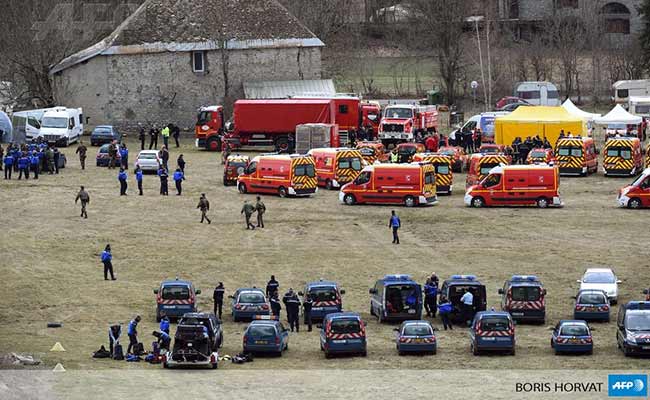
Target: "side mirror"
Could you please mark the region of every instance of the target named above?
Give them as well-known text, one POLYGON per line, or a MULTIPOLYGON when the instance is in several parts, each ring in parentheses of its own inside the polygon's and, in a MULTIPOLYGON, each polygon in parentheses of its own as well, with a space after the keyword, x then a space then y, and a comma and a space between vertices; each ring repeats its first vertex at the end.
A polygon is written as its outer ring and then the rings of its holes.
POLYGON ((501 288, 499 289, 498 290, 498 294, 503 295, 504 293, 503 289, 501 288))
POLYGON ((153 289, 153 293, 156 294, 160 293, 159 292, 159 289, 153 289))
POLYGON ((343 295, 345 294, 345 290, 340 290, 340 294, 343 295))
POLYGON ((374 288, 370 288, 372 289, 369 289, 369 294, 376 294, 377 292, 378 291, 374 288))
POLYGON ((201 290, 200 289, 196 289, 195 292, 196 295, 200 295, 201 294, 201 290))

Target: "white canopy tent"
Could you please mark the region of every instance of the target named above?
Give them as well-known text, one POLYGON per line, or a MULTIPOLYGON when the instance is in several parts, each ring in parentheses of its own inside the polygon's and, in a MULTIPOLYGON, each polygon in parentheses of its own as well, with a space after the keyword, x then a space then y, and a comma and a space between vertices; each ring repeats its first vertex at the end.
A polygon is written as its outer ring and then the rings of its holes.
POLYGON ((588 120, 588 121, 592 121, 597 118, 601 118, 601 114, 591 113, 584 111, 580 109, 568 98, 561 106, 568 112, 573 115, 581 117, 588 120))
POLYGON ((642 117, 637 116, 633 115, 628 112, 618 103, 609 113, 604 116, 594 119, 594 123, 602 125, 639 125, 642 121, 642 117))

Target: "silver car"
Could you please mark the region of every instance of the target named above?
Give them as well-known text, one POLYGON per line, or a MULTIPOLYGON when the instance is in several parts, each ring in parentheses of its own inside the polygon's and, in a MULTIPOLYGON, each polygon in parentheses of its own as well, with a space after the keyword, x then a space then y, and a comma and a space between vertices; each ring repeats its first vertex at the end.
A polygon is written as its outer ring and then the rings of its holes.
POLYGON ((160 168, 161 161, 157 150, 142 150, 138 155, 135 162, 135 166, 139 166, 144 171, 156 171, 160 168))

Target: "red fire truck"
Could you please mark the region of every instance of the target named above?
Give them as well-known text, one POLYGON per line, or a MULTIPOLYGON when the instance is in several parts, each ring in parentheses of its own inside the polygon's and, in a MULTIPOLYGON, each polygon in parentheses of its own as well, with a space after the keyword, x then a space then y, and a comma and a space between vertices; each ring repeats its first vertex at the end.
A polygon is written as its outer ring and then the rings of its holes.
POLYGON ((309 123, 317 123, 334 124, 336 120, 336 106, 334 101, 329 99, 288 99, 284 100, 237 100, 234 105, 232 124, 224 122, 223 106, 213 106, 201 108, 198 117, 195 129, 196 146, 213 151, 221 150, 222 139, 228 142, 233 150, 245 146, 275 146, 276 150, 283 151, 287 150, 289 146, 289 135, 294 134, 297 125, 309 123))
POLYGON ((407 105, 389 105, 384 109, 382 118, 379 127, 379 139, 383 142, 385 146, 414 140, 417 132, 424 133, 437 131, 438 127, 438 113, 435 106, 407 105))

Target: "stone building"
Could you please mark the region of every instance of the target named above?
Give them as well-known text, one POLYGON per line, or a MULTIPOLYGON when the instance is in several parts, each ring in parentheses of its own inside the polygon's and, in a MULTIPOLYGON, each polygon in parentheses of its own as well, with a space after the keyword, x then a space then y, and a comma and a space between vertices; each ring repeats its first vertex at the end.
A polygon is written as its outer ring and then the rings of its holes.
POLYGON ((588 20, 593 20, 593 23, 602 23, 609 43, 618 46, 623 42, 629 42, 634 36, 639 34, 643 27, 643 22, 638 10, 643 0, 499 0, 499 14, 501 20, 511 22, 516 28, 520 36, 524 38, 530 36, 539 28, 544 20, 560 17, 581 17, 588 20))
POLYGON ((227 108, 235 99, 243 97, 243 82, 255 81, 321 79, 321 50, 324 44, 275 0, 147 0, 112 33, 100 42, 63 60, 50 70, 56 100, 58 104, 74 107, 82 107, 90 125, 109 124, 125 127, 140 123, 178 123, 182 128, 194 125, 196 109, 202 105, 225 104, 227 108))

